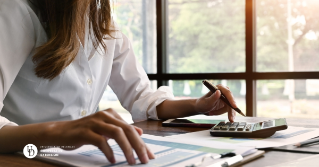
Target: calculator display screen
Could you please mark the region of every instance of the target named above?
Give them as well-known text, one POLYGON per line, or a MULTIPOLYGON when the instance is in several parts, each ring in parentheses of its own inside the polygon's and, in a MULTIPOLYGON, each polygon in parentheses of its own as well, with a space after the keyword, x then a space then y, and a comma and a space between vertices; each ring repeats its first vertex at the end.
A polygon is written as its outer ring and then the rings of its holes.
POLYGON ((286 123, 285 119, 272 119, 274 120, 262 121, 264 122, 255 123, 255 125, 254 130, 258 130, 270 128, 278 126, 286 125, 286 123))
POLYGON ((263 129, 266 128, 274 127, 275 125, 275 121, 274 120, 271 120, 263 122, 263 129))
POLYGON ((286 120, 284 119, 275 119, 275 126, 279 126, 286 125, 286 120))

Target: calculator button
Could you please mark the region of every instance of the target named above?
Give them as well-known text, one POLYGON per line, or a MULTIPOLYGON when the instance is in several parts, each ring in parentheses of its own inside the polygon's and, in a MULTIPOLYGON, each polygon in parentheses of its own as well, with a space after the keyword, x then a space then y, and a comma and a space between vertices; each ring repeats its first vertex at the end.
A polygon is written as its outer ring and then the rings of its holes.
POLYGON ((221 130, 228 130, 229 127, 228 126, 225 126, 221 127, 221 130))
POLYGON ((236 126, 232 126, 228 129, 231 131, 235 131, 236 130, 236 126))
POLYGON ((221 122, 212 129, 216 130, 220 130, 221 127, 225 125, 225 123, 223 122, 221 122))
POLYGON ((247 125, 245 130, 248 131, 250 131, 252 126, 250 123, 249 125, 247 125))
POLYGON ((228 129, 231 124, 231 122, 227 122, 224 126, 221 127, 221 130, 228 130, 228 129))
POLYGON ((229 129, 231 131, 235 131, 239 123, 237 122, 233 122, 235 123, 232 123, 229 129))
POLYGON ((237 129, 237 131, 243 131, 245 127, 246 126, 238 126, 237 129))
POLYGON ((217 126, 222 126, 226 124, 224 122, 220 122, 217 126))

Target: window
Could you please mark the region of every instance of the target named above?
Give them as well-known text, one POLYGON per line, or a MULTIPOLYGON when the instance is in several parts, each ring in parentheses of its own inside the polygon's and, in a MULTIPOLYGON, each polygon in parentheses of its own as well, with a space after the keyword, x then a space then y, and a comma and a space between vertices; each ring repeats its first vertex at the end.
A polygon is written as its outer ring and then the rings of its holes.
POLYGON ((319 8, 319 1, 313 0, 258 0, 256 3, 256 19, 257 55, 257 71, 260 72, 301 71, 319 71, 319 17, 316 12, 319 8))
MULTIPOLYGON (((319 16, 315 13, 319 6, 319 0, 234 0, 230 1, 222 0, 156 0, 157 26, 157 57, 157 74, 149 74, 150 79, 157 80, 159 86, 174 84, 180 85, 179 91, 183 91, 184 95, 194 90, 199 95, 200 88, 196 88, 198 80, 209 79, 222 81, 226 80, 234 93, 236 100, 246 104, 242 106, 248 116, 287 117, 295 117, 314 118, 319 113, 318 109, 313 108, 314 104, 319 104, 319 96, 316 84, 319 80, 319 16)), ((192 93, 187 97, 195 97, 192 93)))
POLYGON ((157 69, 156 68, 156 16, 155 12, 156 8, 155 4, 155 0, 115 0, 113 5, 114 11, 113 17, 119 28, 130 40, 132 44, 135 54, 140 64, 142 64, 146 72, 150 74, 155 74, 157 69))
POLYGON ((316 118, 319 112, 315 105, 319 103, 319 17, 316 12, 319 7, 319 0, 187 0, 115 0, 116 19, 122 30, 132 40, 135 53, 140 62, 146 70, 150 79, 154 83, 152 87, 165 85, 170 86, 177 98, 183 98, 200 97, 206 91, 199 82, 204 79, 209 79, 216 84, 220 83, 227 84, 231 89, 242 110, 249 116, 284 117, 316 118))
POLYGON ((168 73, 212 73, 235 72, 245 72, 245 2, 241 0, 221 1, 175 0, 168 0, 168 20, 166 21, 168 29, 167 36, 168 50, 167 69, 168 73))
POLYGON ((319 80, 314 79, 310 79, 304 80, 296 79, 298 80, 257 80, 257 116, 266 117, 270 117, 285 118, 289 117, 308 118, 319 118, 318 112, 319 96, 319 90, 318 83, 319 85, 319 80), (291 82, 295 83, 294 91, 292 94, 290 84, 291 82))
POLYGON ((257 116, 313 118, 318 118, 319 109, 315 107, 319 102, 319 98, 317 90, 319 80, 311 78, 318 78, 319 64, 319 17, 316 12, 319 7, 319 1, 313 0, 260 0, 255 2, 255 23, 256 28, 255 35, 257 39, 256 50, 256 72, 272 72, 276 73, 281 72, 287 72, 283 76, 275 78, 268 77, 267 80, 257 80, 257 87, 255 90, 257 93, 257 116), (302 72, 305 76, 299 77, 297 72, 302 72), (288 78, 286 75, 290 75, 288 78))

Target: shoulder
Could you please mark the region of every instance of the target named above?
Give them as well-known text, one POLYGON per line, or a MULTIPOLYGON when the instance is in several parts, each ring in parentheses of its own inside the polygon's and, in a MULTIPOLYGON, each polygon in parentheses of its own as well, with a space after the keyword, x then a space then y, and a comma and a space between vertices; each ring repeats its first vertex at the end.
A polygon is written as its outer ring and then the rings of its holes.
POLYGON ((121 29, 119 25, 115 22, 113 18, 112 17, 110 28, 109 26, 110 34, 107 35, 103 38, 106 39, 118 39, 123 37, 123 35, 121 31, 119 30, 121 29))
POLYGON ((28 1, 26 0, 1 0, 0 3, 0 22, 4 22, 6 24, 11 27, 15 27, 17 28, 22 26, 22 28, 28 28, 33 27, 33 23, 32 19, 31 14, 33 11, 28 3, 28 1))
POLYGON ((18 16, 23 17, 28 14, 29 14, 28 8, 29 6, 27 0, 1 0, 0 3, 0 12, 1 16, 6 15, 12 15, 10 16, 14 17, 18 16))
POLYGON ((27 0, 0 0, 0 29, 1 31, 5 31, 12 34, 13 33, 23 33, 28 36, 32 39, 34 40, 37 36, 37 32, 41 26, 41 24, 38 18, 33 9, 30 5, 31 5, 29 1, 27 0))
POLYGON ((121 30, 120 24, 119 26, 114 20, 112 20, 112 24, 111 28, 112 26, 111 30, 113 30, 113 34, 111 35, 118 41, 116 42, 124 43, 122 42, 127 42, 129 41, 127 37, 121 30))

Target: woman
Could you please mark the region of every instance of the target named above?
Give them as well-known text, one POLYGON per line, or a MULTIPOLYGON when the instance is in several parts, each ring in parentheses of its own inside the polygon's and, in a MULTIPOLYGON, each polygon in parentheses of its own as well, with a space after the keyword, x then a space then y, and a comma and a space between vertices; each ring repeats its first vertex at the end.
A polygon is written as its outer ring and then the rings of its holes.
MULTIPOLYGON (((20 151, 27 144, 33 144, 37 146, 73 146, 77 148, 85 144, 93 144, 100 149, 111 163, 115 163, 113 153, 106 141, 109 137, 115 139, 123 151, 129 164, 134 164, 133 149, 135 150, 141 162, 146 163, 155 156, 140 138, 142 130, 126 123, 116 112, 111 109, 95 112, 105 88, 109 84, 117 95, 121 103, 132 115, 133 121, 140 121, 148 119, 161 119, 174 118, 206 113, 210 115, 216 115, 228 112, 229 120, 233 122, 235 114, 232 109, 219 100, 221 92, 209 93, 199 99, 174 100, 172 94, 166 87, 162 87, 155 91, 150 89, 149 81, 145 72, 137 62, 127 37, 117 30, 111 18, 110 0, 31 0, 1 0, 0 5, 0 109, 0 153, 20 151)), ((236 108, 236 105, 229 88, 219 85, 219 89, 223 92, 236 108)))

